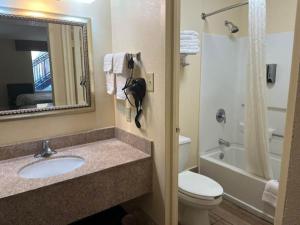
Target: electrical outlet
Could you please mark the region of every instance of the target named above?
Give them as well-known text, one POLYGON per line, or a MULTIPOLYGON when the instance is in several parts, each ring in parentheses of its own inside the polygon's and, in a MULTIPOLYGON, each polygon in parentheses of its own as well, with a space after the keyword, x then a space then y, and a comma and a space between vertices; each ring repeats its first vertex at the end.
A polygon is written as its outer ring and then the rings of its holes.
POLYGON ((146 75, 146 79, 147 91, 150 92, 154 92, 154 73, 147 73, 146 75))

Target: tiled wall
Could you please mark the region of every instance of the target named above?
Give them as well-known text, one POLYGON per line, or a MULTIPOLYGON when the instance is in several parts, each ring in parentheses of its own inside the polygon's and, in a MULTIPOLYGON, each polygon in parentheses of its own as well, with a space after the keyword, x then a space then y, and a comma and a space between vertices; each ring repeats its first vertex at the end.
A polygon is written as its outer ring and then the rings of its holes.
POLYGON ((200 149, 202 153, 214 147, 218 146, 218 138, 221 138, 229 140, 233 140, 234 121, 236 121, 234 114, 235 103, 237 102, 236 95, 237 97, 238 77, 237 70, 238 46, 236 41, 222 35, 217 35, 203 34, 202 55, 201 80, 200 115, 200 149), (222 107, 226 112, 227 120, 225 125, 217 123, 216 118, 216 111, 222 107))
MULTIPOLYGON (((243 126, 239 125, 244 121, 244 111, 248 55, 248 46, 246 37, 238 38, 221 35, 204 34, 202 48, 202 80, 201 87, 200 144, 200 148, 202 152, 206 151, 217 146, 217 142, 218 138, 223 138, 233 143, 243 144, 243 126), (225 108, 227 115, 226 125, 217 123, 215 117, 216 113, 219 108, 225 108)), ((267 88, 267 93, 269 124, 269 128, 275 129, 274 133, 284 135, 286 110, 288 96, 293 44, 293 32, 287 32, 285 33, 275 33, 267 35, 266 50, 266 63, 271 64, 277 64, 277 79, 275 85, 267 88)), ((283 138, 273 137, 270 144, 270 150, 273 154, 281 156, 283 138)))

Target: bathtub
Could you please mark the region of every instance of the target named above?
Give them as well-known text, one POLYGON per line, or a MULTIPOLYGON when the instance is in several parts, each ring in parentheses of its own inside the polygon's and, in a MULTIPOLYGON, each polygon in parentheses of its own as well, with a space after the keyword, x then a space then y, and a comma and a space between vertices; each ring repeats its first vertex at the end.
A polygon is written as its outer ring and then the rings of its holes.
MULTIPOLYGON (((232 145, 231 147, 222 149, 218 148, 212 149, 208 151, 200 157, 200 170, 201 174, 208 176, 220 183, 223 187, 225 193, 224 197, 254 214, 271 222, 273 221, 275 210, 267 204, 263 203, 261 199, 267 181, 266 180, 251 174, 246 171, 246 157, 245 150, 240 145, 232 145)), ((275 155, 270 155, 270 160, 274 175, 274 179, 278 179, 280 172, 280 157, 275 155)))

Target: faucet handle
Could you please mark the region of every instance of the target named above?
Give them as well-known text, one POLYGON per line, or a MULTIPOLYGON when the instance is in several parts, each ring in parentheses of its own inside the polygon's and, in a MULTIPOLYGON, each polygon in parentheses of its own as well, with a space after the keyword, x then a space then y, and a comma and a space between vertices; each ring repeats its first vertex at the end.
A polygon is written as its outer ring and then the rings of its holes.
POLYGON ((37 158, 44 157, 42 158, 50 157, 52 155, 57 153, 56 151, 51 149, 49 145, 50 142, 48 140, 44 140, 42 143, 42 148, 41 152, 34 155, 35 158, 37 158))
POLYGON ((44 140, 43 143, 43 149, 45 149, 49 148, 49 140, 44 140))
POLYGON ((221 108, 221 109, 218 110, 216 114, 216 119, 218 123, 222 123, 226 124, 226 114, 225 110, 221 108))

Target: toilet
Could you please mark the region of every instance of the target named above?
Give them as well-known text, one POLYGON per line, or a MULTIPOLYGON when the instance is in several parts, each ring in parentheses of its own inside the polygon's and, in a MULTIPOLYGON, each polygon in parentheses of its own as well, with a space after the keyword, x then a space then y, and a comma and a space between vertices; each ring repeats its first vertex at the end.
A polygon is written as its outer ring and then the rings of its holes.
POLYGON ((179 221, 181 225, 210 225, 209 218, 209 210, 212 210, 220 204, 222 200, 223 190, 222 186, 212 179, 197 173, 185 170, 185 167, 188 159, 190 148, 191 143, 191 139, 183 136, 179 136, 179 166, 178 185, 179 207, 179 221))

